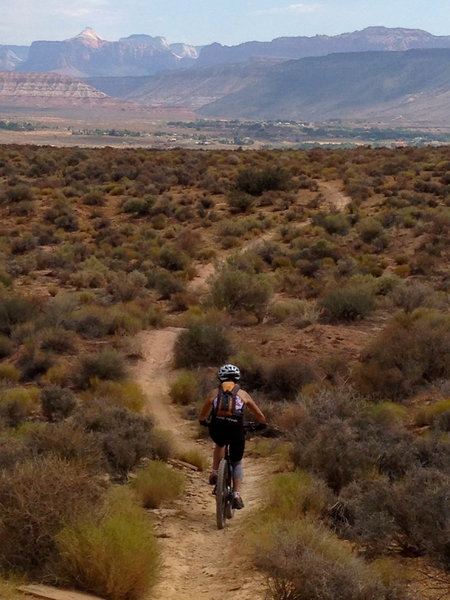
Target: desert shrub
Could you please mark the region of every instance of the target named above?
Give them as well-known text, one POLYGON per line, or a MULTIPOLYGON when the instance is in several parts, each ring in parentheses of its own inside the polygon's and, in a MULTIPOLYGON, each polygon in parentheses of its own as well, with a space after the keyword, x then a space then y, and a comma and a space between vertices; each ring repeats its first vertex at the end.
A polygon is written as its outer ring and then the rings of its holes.
POLYGON ((184 479, 183 474, 158 461, 151 461, 144 469, 140 470, 132 481, 131 485, 144 508, 158 508, 164 503, 174 500, 180 496, 184 488, 184 479))
POLYGON ((99 500, 102 490, 97 481, 78 464, 69 462, 56 457, 51 456, 22 462, 13 470, 0 473, 0 504, 2 508, 2 526, 0 530, 0 565, 3 571, 13 571, 25 573, 33 577, 38 577, 45 573, 50 560, 54 557, 56 549, 55 537, 66 524, 91 511, 99 500))
POLYGON ((158 257, 158 261, 161 267, 170 271, 182 271, 186 269, 190 263, 190 259, 188 255, 175 245, 171 244, 167 244, 162 247, 158 257))
POLYGON ((98 379, 103 380, 117 380, 124 379, 127 374, 126 364, 123 356, 117 351, 112 348, 106 348, 97 354, 92 354, 81 357, 78 367, 74 375, 74 379, 78 387, 83 388, 87 388, 92 380, 98 379))
POLYGON ((440 422, 446 420, 446 416, 450 411, 450 399, 445 399, 426 406, 418 406, 414 419, 416 425, 421 426, 435 426, 439 429, 440 422))
POLYGON ((232 351, 231 340, 228 332, 224 326, 220 323, 216 323, 203 319, 194 319, 189 323, 187 328, 179 334, 175 344, 174 353, 174 360, 176 368, 191 368, 199 366, 204 366, 215 365, 226 362, 232 351))
POLYGON ((27 408, 25 403, 19 399, 9 398, 3 394, 0 397, 0 428, 16 428, 23 424, 27 417, 27 408))
POLYGON ((348 231, 350 226, 349 221, 347 216, 341 213, 331 214, 326 215, 322 213, 318 213, 313 217, 312 221, 314 225, 318 225, 324 228, 327 233, 332 234, 345 235, 348 231))
MULTIPOLYGON (((84 195, 83 201, 85 205, 92 206, 100 206, 104 205, 105 201, 103 193, 99 190, 93 190, 84 195)), ((67 192, 65 195, 66 195, 67 198, 67 192)))
POLYGON ((232 213, 245 213, 250 211, 253 207, 255 203, 255 199, 252 195, 245 193, 236 191, 229 196, 227 200, 232 213))
POLYGON ((266 275, 254 275, 230 268, 224 267, 216 276, 211 284, 211 292, 213 304, 217 308, 226 310, 231 313, 242 311, 250 312, 256 315, 259 321, 261 321, 267 308, 272 292, 271 283, 266 275))
POLYGON ((197 448, 193 447, 189 447, 181 450, 177 452, 177 458, 184 462, 194 466, 200 471, 204 471, 208 465, 208 461, 205 456, 203 452, 197 448))
POLYGON ((30 342, 26 347, 23 353, 18 357, 17 364, 22 373, 22 379, 27 380, 32 380, 46 373, 49 368, 54 364, 54 357, 51 353, 40 350, 39 345, 34 342, 30 342))
POLYGON ((370 553, 375 555, 387 552, 389 547, 394 543, 400 546, 406 554, 415 556, 427 553, 445 568, 450 568, 448 552, 448 529, 450 521, 450 509, 448 501, 448 491, 450 484, 449 475, 435 469, 417 468, 411 470, 402 478, 392 483, 382 478, 369 482, 354 484, 342 491, 341 498, 346 504, 351 524, 348 532, 351 537, 364 544, 370 553))
POLYGON ((138 507, 128 495, 127 490, 121 489, 111 494, 106 510, 97 515, 88 517, 84 516, 76 524, 65 527, 57 536, 57 546, 59 557, 57 568, 60 582, 77 587, 110 600, 139 600, 148 594, 150 589, 156 581, 160 566, 158 545, 149 520, 142 508, 138 507))
POLYGON ((5 190, 2 200, 7 203, 16 203, 26 201, 33 201, 33 193, 32 189, 26 183, 21 183, 9 188, 5 190))
POLYGON ((323 314, 325 319, 331 322, 338 321, 352 321, 366 316, 375 309, 374 292, 365 285, 348 284, 343 286, 332 289, 324 296, 320 299, 319 304, 323 310, 323 314))
POLYGON ((294 358, 288 358, 277 361, 269 367, 265 374, 265 380, 264 389, 269 394, 271 399, 278 400, 290 400, 296 397, 300 392, 303 386, 310 383, 315 380, 315 375, 313 367, 305 361, 294 358))
POLYGON ((76 417, 76 422, 87 431, 95 433, 100 439, 105 457, 112 473, 120 478, 124 478, 130 470, 138 464, 141 458, 165 458, 158 455, 160 449, 165 452, 166 448, 158 440, 154 440, 152 432, 153 422, 149 417, 143 417, 124 408, 103 406, 97 401, 83 407, 83 413, 79 412, 76 417))
POLYGON ((258 533, 258 541, 255 545, 255 563, 265 571, 270 579, 267 597, 271 600, 324 600, 387 600, 393 597, 391 590, 386 588, 378 574, 360 558, 353 554, 349 547, 321 524, 307 519, 297 519, 262 523, 258 533))
POLYGON ((129 273, 117 273, 112 279, 107 288, 108 291, 115 301, 127 302, 133 300, 141 294, 147 282, 146 276, 142 273, 136 270, 129 273))
POLYGON ((44 424, 23 433, 22 437, 25 449, 35 458, 40 458, 49 456, 79 464, 90 473, 100 473, 106 469, 105 460, 100 439, 95 434, 86 431, 72 422, 67 421, 63 423, 44 424))
POLYGON ((29 233, 26 233, 18 238, 12 240, 10 248, 12 254, 22 254, 30 251, 36 248, 38 244, 38 241, 36 237, 29 233))
POLYGON ((173 295, 182 292, 184 289, 184 283, 174 275, 165 269, 155 268, 148 276, 148 285, 158 291, 162 299, 168 299, 173 295))
POLYGON ((272 477, 269 484, 265 510, 271 518, 275 517, 285 519, 295 519, 300 515, 324 516, 333 502, 333 495, 323 480, 303 471, 296 471, 289 473, 281 473, 272 477))
POLYGON ((402 398, 410 394, 420 386, 431 381, 448 377, 450 373, 450 321, 447 315, 432 310, 417 309, 410 313, 400 312, 390 321, 369 346, 362 358, 362 363, 355 368, 354 381, 360 390, 390 398, 402 398))
POLYGON ((149 215, 155 202, 155 197, 150 196, 143 198, 130 198, 126 199, 122 206, 122 210, 126 213, 138 217, 149 215))
POLYGON ((376 219, 370 217, 363 219, 359 222, 357 227, 359 234, 361 238, 365 243, 369 243, 374 242, 374 240, 382 235, 384 231, 383 225, 376 219))
POLYGON ((436 297, 434 289, 427 284, 415 281, 407 281, 396 286, 391 293, 390 296, 396 306, 402 309, 406 312, 411 312, 415 309, 421 306, 429 307, 433 307, 436 301, 436 297))
POLYGON ((68 232, 73 232, 78 230, 78 220, 74 209, 68 201, 64 199, 58 199, 53 202, 52 206, 45 211, 44 216, 46 221, 55 225, 56 227, 68 232))
POLYGON ((38 311, 39 305, 33 299, 20 295, 0 290, 0 333, 9 335, 17 325, 27 322, 35 316, 38 311))
POLYGON ((175 381, 170 386, 169 394, 173 402, 183 405, 188 405, 196 402, 199 397, 199 390, 197 378, 193 373, 186 371, 179 375, 175 381))
POLYGON ((19 381, 21 376, 20 370, 11 363, 4 362, 0 364, 0 382, 9 383, 15 383, 19 381))
POLYGON ((270 305, 269 310, 269 314, 270 320, 276 323, 284 323, 295 327, 302 328, 306 327, 319 321, 322 311, 315 302, 304 300, 291 300, 289 301, 279 301, 270 305))
POLYGON ((290 181, 290 176, 287 171, 279 167, 267 167, 262 170, 258 170, 250 168, 239 172, 235 180, 235 186, 237 190, 244 192, 253 196, 260 196, 264 191, 273 190, 285 190, 289 187, 290 181))
POLYGON ((137 382, 130 380, 117 381, 94 379, 91 384, 87 395, 100 399, 104 398, 110 405, 114 404, 121 407, 126 408, 135 413, 142 413, 148 401, 147 397, 137 382))
POLYGON ((73 332, 60 328, 54 327, 56 328, 51 328, 45 329, 39 332, 39 341, 41 349, 54 352, 58 354, 69 353, 73 353, 76 348, 76 337, 73 332))
POLYGON ((41 392, 42 413, 46 419, 52 422, 60 421, 69 416, 76 406, 76 399, 74 393, 69 389, 54 385, 44 387, 41 392))
POLYGON ((22 439, 18 436, 6 431, 1 431, 0 436, 0 469, 2 472, 8 469, 13 469, 18 464, 28 457, 26 449, 22 439))

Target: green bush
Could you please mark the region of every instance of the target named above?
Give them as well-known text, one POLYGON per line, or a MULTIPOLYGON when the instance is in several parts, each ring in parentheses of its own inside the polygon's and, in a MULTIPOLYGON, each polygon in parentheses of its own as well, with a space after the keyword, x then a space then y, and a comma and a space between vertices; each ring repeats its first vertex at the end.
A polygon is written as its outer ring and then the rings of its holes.
POLYGON ((33 318, 38 312, 39 308, 39 304, 32 299, 21 295, 0 290, 0 333, 10 335, 14 328, 18 325, 26 322, 33 318))
POLYGON ((287 190, 290 184, 290 176, 287 171, 279 167, 267 167, 261 171, 251 168, 242 170, 238 174, 235 181, 235 186, 237 190, 244 192, 253 196, 260 196, 264 191, 273 190, 287 190))
POLYGON ((117 351, 112 348, 104 348, 101 352, 81 357, 77 371, 74 374, 74 379, 78 387, 84 389, 90 386, 91 381, 96 379, 105 380, 117 380, 124 379, 127 374, 127 369, 124 357, 117 351))
POLYGON ((160 567, 159 548, 149 520, 143 509, 135 505, 124 489, 115 491, 115 496, 110 500, 108 508, 101 516, 85 518, 74 525, 65 527, 57 536, 57 547, 59 555, 58 565, 59 581, 65 585, 69 585, 111 600, 140 600, 148 595, 151 588, 156 582, 160 567))
POLYGON ((175 381, 171 384, 169 393, 173 402, 183 405, 187 405, 195 403, 199 397, 199 387, 197 377, 192 373, 186 371, 180 374, 175 381))
POLYGON ((130 484, 135 491, 139 500, 144 508, 158 508, 164 503, 177 499, 182 493, 184 489, 184 479, 183 474, 158 461, 151 461, 144 469, 139 471, 130 484))
POLYGON ((193 368, 199 366, 204 366, 217 365, 225 362, 232 352, 232 347, 229 334, 225 327, 219 323, 210 322, 204 319, 195 319, 190 322, 185 330, 180 333, 176 341, 174 351, 174 360, 176 368, 193 368))
POLYGON ((353 554, 348 545, 319 523, 311 520, 298 518, 293 520, 267 521, 260 524, 255 542, 255 563, 266 572, 269 578, 267 598, 271 600, 324 600, 389 600, 393 598, 393 590, 386 586, 379 575, 362 559, 353 554))
POLYGON ((300 515, 306 515, 308 514, 319 517, 324 516, 333 502, 333 495, 323 480, 303 471, 297 471, 290 473, 281 473, 272 477, 268 490, 268 496, 265 510, 269 518, 275 517, 287 520, 291 519, 295 520, 300 515))
POLYGON ((256 315, 259 322, 264 316, 272 294, 272 288, 271 283, 266 275, 253 275, 228 267, 224 267, 216 276, 211 284, 211 290, 212 300, 215 307, 233 313, 241 311, 245 311, 256 315))
POLYGON ((405 397, 417 390, 420 386, 435 380, 448 378, 450 374, 450 320, 448 315, 422 308, 409 313, 401 312, 391 319, 366 350, 362 357, 362 361, 355 369, 354 380, 359 389, 365 392, 396 399, 405 397))
POLYGON ((22 433, 22 437, 25 449, 35 458, 57 457, 72 464, 77 464, 90 473, 100 473, 105 471, 106 464, 101 442, 98 436, 69 421, 61 423, 41 424, 22 433))
POLYGON ((96 435, 101 443, 106 460, 113 475, 121 479, 125 479, 129 471, 137 465, 142 458, 167 459, 167 452, 171 450, 165 443, 161 443, 161 437, 153 434, 153 423, 150 417, 144 417, 121 407, 110 407, 98 400, 85 404, 82 411, 78 412, 75 419, 76 423, 87 431, 96 435))
POLYGON ((44 387, 41 392, 42 413, 47 420, 54 422, 62 420, 70 415, 73 411, 76 405, 76 399, 74 393, 69 389, 54 385, 44 387))
POLYGON ((253 207, 255 203, 255 199, 252 195, 240 192, 233 192, 228 198, 228 204, 230 208, 232 213, 245 213, 250 211, 253 207))
POLYGON ((123 212, 130 214, 134 216, 139 217, 145 216, 150 214, 155 201, 153 197, 150 196, 145 198, 130 198, 125 201, 122 206, 123 212))
POLYGON ((325 319, 331 322, 342 321, 352 321, 366 316, 375 309, 375 304, 374 294, 370 287, 363 285, 356 285, 351 283, 341 287, 337 287, 329 291, 319 300, 319 304, 323 310, 323 314, 325 319))
POLYGON ((293 357, 279 360, 270 366, 267 370, 264 377, 264 389, 271 399, 276 400, 292 400, 300 393, 302 387, 314 381, 315 375, 313 367, 308 363, 293 357))
POLYGON ((65 525, 90 512, 98 504, 102 491, 98 482, 78 464, 51 456, 23 462, 13 470, 4 471, 0 475, 0 504, 2 508, 2 525, 0 529, 0 567, 4 572, 13 571, 26 574, 34 578, 45 575, 50 561, 54 558, 56 550, 56 537, 65 525))

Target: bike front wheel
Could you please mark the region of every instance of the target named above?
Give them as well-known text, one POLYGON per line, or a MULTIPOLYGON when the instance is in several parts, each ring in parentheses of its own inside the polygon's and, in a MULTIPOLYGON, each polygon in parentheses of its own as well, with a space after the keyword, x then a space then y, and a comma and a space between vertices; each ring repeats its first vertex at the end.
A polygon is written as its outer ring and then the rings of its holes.
POLYGON ((226 513, 229 491, 229 487, 227 463, 225 459, 222 459, 219 464, 216 487, 216 521, 218 529, 224 529, 226 522, 226 513))

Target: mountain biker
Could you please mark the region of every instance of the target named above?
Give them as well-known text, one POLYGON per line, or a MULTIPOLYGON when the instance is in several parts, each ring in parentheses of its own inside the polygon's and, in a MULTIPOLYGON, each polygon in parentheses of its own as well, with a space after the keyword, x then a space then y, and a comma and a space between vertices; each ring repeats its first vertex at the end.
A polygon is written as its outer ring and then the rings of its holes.
POLYGON ((229 444, 230 457, 233 470, 233 486, 234 490, 232 504, 233 508, 240 509, 245 507, 240 493, 243 475, 242 459, 245 447, 244 408, 247 407, 251 410, 259 424, 261 429, 266 426, 266 418, 249 394, 245 390, 239 389, 240 371, 237 366, 230 364, 225 364, 218 369, 217 375, 219 382, 219 387, 209 393, 199 415, 199 421, 201 425, 208 426, 210 436, 215 443, 213 455, 212 471, 209 477, 209 485, 215 485, 217 481, 217 474, 220 461, 225 456, 225 445, 229 444), (233 396, 232 409, 228 415, 219 409, 219 400, 223 389, 233 396))

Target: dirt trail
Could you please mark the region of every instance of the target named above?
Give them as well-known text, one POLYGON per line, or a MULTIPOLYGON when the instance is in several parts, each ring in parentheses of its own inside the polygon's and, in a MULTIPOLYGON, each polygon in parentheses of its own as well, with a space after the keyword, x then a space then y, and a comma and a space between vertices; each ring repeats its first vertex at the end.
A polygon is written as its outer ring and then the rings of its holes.
MULTIPOLYGON (((242 549, 245 525, 259 503, 267 466, 265 461, 247 458, 245 462, 245 484, 243 495, 246 505, 243 511, 236 511, 234 518, 222 532, 216 529, 214 499, 207 481, 207 474, 186 469, 187 487, 185 498, 170 508, 164 508, 152 511, 155 518, 155 527, 163 549, 163 576, 151 595, 151 600, 263 600, 263 576, 256 571, 242 549)), ((202 440, 194 441, 192 425, 181 417, 176 407, 170 404, 168 389, 173 376, 171 365, 174 343, 179 329, 170 327, 165 329, 142 332, 139 336, 144 358, 135 367, 134 376, 148 395, 150 402, 148 412, 154 416, 157 425, 172 432, 180 445, 196 446, 210 458, 213 443, 202 440)))
POLYGON ((326 204, 331 208, 335 209, 341 212, 345 210, 346 206, 352 202, 351 198, 343 192, 336 188, 336 182, 323 181, 319 181, 319 189, 324 195, 326 204))

